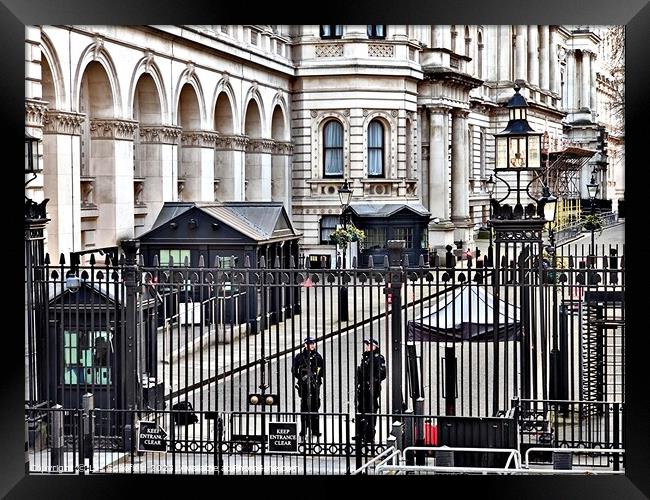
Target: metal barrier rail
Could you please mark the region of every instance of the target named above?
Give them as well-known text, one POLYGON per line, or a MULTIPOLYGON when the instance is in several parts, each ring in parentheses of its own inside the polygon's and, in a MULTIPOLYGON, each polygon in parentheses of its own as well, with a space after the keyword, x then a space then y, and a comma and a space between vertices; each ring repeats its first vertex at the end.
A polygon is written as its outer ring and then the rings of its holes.
MULTIPOLYGON (((525 459, 524 468, 529 469, 529 453, 532 451, 559 452, 584 453, 598 453, 602 454, 611 453, 625 453, 625 449, 614 449, 592 448, 559 448, 537 447, 532 447, 527 449, 525 453, 525 459)), ((613 471, 617 473, 620 471, 613 471)))
POLYGON ((399 450, 397 450, 392 446, 391 446, 369 461, 360 467, 361 468, 356 469, 349 474, 356 475, 361 473, 372 465, 381 461, 384 462, 389 459, 399 454, 399 450), (384 460, 383 457, 386 455, 391 455, 384 460))
POLYGON ((509 453, 509 455, 504 468, 508 468, 512 459, 514 458, 515 468, 521 468, 521 455, 519 450, 510 448, 487 448, 465 447, 452 447, 444 446, 440 447, 422 446, 411 446, 405 447, 402 452, 403 460, 406 460, 406 451, 451 451, 470 452, 509 453))

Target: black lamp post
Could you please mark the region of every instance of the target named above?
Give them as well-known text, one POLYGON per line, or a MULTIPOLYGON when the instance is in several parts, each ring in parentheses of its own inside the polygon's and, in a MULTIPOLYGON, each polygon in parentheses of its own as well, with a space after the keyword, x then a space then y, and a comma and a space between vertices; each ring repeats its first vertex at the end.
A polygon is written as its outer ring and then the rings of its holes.
MULTIPOLYGON (((588 195, 590 199, 590 214, 595 216, 595 199, 599 191, 599 187, 596 181, 595 177, 595 173, 596 172, 592 171, 592 176, 590 182, 587 186, 588 195)), ((591 225, 591 241, 590 254, 592 265, 595 260, 595 240, 594 236, 595 232, 595 226, 592 220, 591 225)))
MULTIPOLYGON (((342 210, 341 215, 341 222, 344 229, 347 229, 347 216, 346 211, 350 203, 352 195, 352 191, 349 186, 348 182, 346 178, 342 187, 338 191, 339 198, 342 210)), ((345 276, 342 275, 341 279, 343 284, 340 290, 339 299, 339 312, 341 321, 348 321, 349 317, 348 304, 348 292, 347 285, 345 282, 345 276)), ((346 259, 347 241, 343 243, 342 253, 342 267, 343 269, 347 268, 346 259)))
POLYGON ((489 196, 489 218, 488 222, 489 236, 489 243, 487 259, 487 265, 492 267, 493 263, 493 251, 492 228, 492 208, 493 196, 495 189, 496 183, 491 174, 489 178, 486 182, 486 189, 489 196))
POLYGON ((555 250, 554 231, 554 223, 556 215, 557 205, 557 199, 550 191, 548 186, 544 185, 542 189, 542 195, 538 201, 538 213, 549 225, 549 232, 550 246, 555 250))
MULTIPOLYGON (((35 402, 46 393, 47 373, 43 376, 42 371, 43 367, 37 366, 37 341, 45 332, 45 320, 42 313, 46 290, 43 279, 43 266, 45 261, 44 244, 44 230, 48 221, 46 214, 47 198, 39 204, 25 196, 25 287, 27 310, 26 317, 27 343, 26 347, 28 352, 29 378, 28 398, 30 402, 35 402)), ((41 160, 41 140, 25 131, 25 175, 33 175, 30 179, 25 182, 25 187, 37 177, 37 173, 42 171, 41 160)))
MULTIPOLYGON (((530 126, 527 119, 527 102, 519 92, 521 88, 516 82, 514 86, 515 93, 506 106, 509 112, 509 120, 505 129, 495 135, 495 158, 494 177, 506 185, 506 193, 503 198, 490 202, 493 206, 491 224, 494 229, 495 257, 495 273, 492 281, 494 301, 493 314, 493 325, 498 325, 504 320, 499 316, 500 304, 500 282, 505 279, 512 283, 519 278, 522 338, 519 345, 520 359, 520 379, 514 372, 502 374, 506 377, 512 377, 514 393, 523 398, 529 398, 537 389, 537 372, 534 358, 531 353, 536 352, 531 327, 533 320, 530 280, 533 273, 519 273, 517 277, 513 274, 508 278, 508 263, 516 259, 524 265, 525 261, 538 266, 540 273, 542 266, 542 232, 547 221, 539 215, 539 206, 529 202, 524 209, 521 192, 532 201, 538 201, 529 193, 529 187, 539 176, 542 168, 541 157, 541 133, 535 132, 530 126), (511 195, 512 191, 516 191, 516 202, 514 209, 508 204, 501 204, 511 195), (520 255, 521 260, 515 255, 509 255, 510 250, 520 255), (522 188, 522 171, 525 183, 522 188), (506 268, 500 269, 505 262, 506 268)), ((493 412, 508 403, 500 370, 500 349, 495 345, 493 352, 493 412)), ((541 328, 545 329, 545 318, 541 318, 541 328)), ((495 335, 495 344, 499 341, 495 335)))

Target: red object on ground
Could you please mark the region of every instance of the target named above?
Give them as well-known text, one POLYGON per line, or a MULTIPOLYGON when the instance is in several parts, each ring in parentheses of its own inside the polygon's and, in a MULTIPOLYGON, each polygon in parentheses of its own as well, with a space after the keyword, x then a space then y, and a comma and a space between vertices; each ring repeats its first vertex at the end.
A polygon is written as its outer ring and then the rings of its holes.
POLYGON ((438 446, 438 438, 437 427, 436 423, 428 422, 430 421, 424 421, 424 444, 427 446, 438 446))

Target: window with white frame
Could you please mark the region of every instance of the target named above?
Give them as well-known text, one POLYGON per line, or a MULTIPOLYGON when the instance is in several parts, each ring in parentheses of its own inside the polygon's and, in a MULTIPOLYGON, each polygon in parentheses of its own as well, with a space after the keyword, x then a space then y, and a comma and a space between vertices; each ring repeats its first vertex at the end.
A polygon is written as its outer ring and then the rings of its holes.
POLYGON ((386 227, 369 227, 364 229, 366 236, 364 243, 364 248, 372 250, 376 250, 385 248, 386 244, 386 227))
POLYGON ((339 216, 322 216, 320 223, 320 244, 331 244, 330 240, 330 236, 336 228, 340 218, 339 216))
POLYGON ((413 228, 407 227, 398 227, 393 229, 394 238, 392 239, 399 240, 405 240, 405 248, 413 248, 413 228))
POLYGON ((106 385, 111 383, 110 356, 113 352, 112 335, 107 331, 71 331, 65 330, 64 335, 63 349, 64 353, 64 384, 83 384, 106 385))
POLYGON ((159 262, 160 266, 170 266, 170 260, 173 259, 173 266, 183 266, 185 261, 185 257, 187 257, 189 262, 190 256, 190 249, 161 249, 159 253, 159 262))
POLYGON ((323 128, 324 177, 343 177, 343 135, 344 133, 342 124, 336 120, 329 120, 323 128))
POLYGON ((372 120, 368 127, 368 177, 384 177, 384 125, 378 120, 372 120))
POLYGON ((342 25, 320 25, 320 36, 324 39, 341 38, 342 34, 342 25))
POLYGON ((374 39, 384 39, 386 36, 386 25, 367 25, 367 34, 369 38, 374 39))

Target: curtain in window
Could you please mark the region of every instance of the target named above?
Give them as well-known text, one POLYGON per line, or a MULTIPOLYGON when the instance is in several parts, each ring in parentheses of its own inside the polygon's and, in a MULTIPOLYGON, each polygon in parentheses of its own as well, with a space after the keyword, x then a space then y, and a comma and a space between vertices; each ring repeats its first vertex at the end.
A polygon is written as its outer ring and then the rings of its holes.
POLYGON ((379 176, 383 175, 383 125, 377 121, 373 121, 369 124, 368 131, 368 174, 372 176, 379 176))
POLYGON ((324 173, 328 176, 343 175, 343 127, 338 121, 330 121, 325 125, 324 132, 324 151, 325 155, 324 159, 325 165, 325 169, 324 173))

